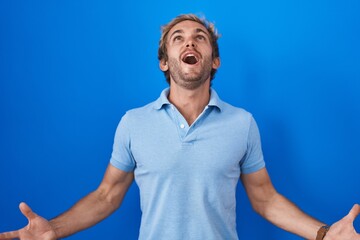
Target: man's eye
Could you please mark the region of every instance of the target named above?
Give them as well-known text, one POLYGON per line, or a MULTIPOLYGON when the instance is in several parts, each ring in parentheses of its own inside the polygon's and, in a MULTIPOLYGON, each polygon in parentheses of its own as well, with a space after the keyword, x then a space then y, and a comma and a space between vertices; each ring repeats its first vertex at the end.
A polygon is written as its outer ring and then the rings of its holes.
POLYGON ((183 38, 181 36, 178 36, 174 37, 173 41, 179 41, 183 38))
POLYGON ((201 40, 205 40, 205 37, 201 35, 199 35, 198 34, 197 39, 201 40))

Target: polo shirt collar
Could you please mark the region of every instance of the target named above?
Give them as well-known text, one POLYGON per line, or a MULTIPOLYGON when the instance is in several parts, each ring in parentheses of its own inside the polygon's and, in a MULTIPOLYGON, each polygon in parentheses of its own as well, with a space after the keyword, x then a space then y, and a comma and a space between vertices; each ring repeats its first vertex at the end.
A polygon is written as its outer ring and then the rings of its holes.
MULTIPOLYGON (((154 103, 154 109, 160 110, 164 105, 171 105, 171 104, 168 99, 169 91, 170 93, 170 88, 166 88, 161 92, 160 96, 154 103)), ((211 107, 215 107, 222 111, 224 103, 223 102, 219 97, 215 90, 211 88, 210 91, 210 98, 209 102, 207 106, 211 107)))
POLYGON ((220 111, 222 111, 224 107, 224 103, 219 97, 215 90, 211 88, 210 91, 210 99, 208 105, 209 106, 217 107, 220 111))
POLYGON ((168 97, 170 90, 170 88, 168 88, 164 89, 161 93, 160 96, 154 103, 154 109, 159 110, 165 105, 169 105, 171 104, 168 99, 167 97, 168 97))

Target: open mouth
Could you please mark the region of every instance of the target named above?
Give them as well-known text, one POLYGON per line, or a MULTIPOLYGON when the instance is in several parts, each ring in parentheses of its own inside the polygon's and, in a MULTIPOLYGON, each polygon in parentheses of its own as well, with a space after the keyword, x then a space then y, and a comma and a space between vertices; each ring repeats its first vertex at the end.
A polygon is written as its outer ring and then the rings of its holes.
POLYGON ((182 61, 188 64, 192 65, 196 64, 199 61, 197 57, 193 54, 187 54, 183 57, 182 61))

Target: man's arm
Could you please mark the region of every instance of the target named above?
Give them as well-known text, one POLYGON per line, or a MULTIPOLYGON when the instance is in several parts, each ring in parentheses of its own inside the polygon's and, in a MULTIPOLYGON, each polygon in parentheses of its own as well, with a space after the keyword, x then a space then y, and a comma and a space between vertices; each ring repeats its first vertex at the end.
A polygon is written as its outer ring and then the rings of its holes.
POLYGON ((130 173, 125 172, 118 169, 109 164, 103 179, 99 187, 93 192, 82 199, 66 212, 50 221, 51 225, 55 231, 58 238, 65 237, 92 226, 104 219, 116 210, 120 205, 128 189, 132 182, 134 177, 132 172, 130 173))
MULTIPOLYGON (((275 225, 287 231, 291 232, 307 239, 316 240, 317 232, 324 224, 301 211, 298 207, 276 191, 272 184, 266 168, 265 168, 254 173, 241 175, 241 179, 254 210, 266 219, 275 225)), ((339 239, 360 240, 360 235, 357 234, 353 226, 353 222, 360 212, 360 206, 355 204, 350 213, 341 220, 331 226, 330 230, 327 234, 324 239, 339 239)))
POLYGON ((287 231, 294 233, 307 239, 315 239, 318 230, 324 224, 307 215, 286 198, 277 192, 272 184, 266 168, 251 174, 242 174, 241 179, 254 210, 263 217, 275 225, 287 231))
POLYGON ((20 209, 25 216, 29 219, 29 224, 25 227, 19 230, 0 234, 0 239, 9 239, 13 238, 41 240, 51 240, 66 237, 96 224, 108 216, 119 207, 126 193, 134 178, 134 176, 132 172, 127 173, 116 168, 109 164, 103 179, 101 183, 97 189, 79 201, 70 209, 64 213, 50 221, 48 221, 32 212, 30 208, 25 204, 20 204, 20 209))

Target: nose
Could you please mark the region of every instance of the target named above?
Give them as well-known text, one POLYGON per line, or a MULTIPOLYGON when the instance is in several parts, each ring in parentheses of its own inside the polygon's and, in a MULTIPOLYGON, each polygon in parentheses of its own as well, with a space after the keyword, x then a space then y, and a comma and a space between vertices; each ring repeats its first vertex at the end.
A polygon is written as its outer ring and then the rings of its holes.
POLYGON ((188 48, 192 47, 195 48, 196 46, 196 45, 192 39, 190 41, 189 39, 187 43, 186 44, 187 49, 188 48))

